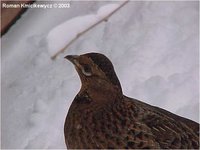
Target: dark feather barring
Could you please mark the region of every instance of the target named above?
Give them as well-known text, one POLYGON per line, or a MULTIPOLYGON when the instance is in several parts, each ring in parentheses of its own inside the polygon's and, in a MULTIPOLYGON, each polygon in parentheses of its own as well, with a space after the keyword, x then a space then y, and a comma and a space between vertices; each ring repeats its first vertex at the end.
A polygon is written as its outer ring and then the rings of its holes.
POLYGON ((76 55, 69 55, 64 57, 73 63, 80 77, 82 84, 80 91, 76 96, 71 105, 67 115, 64 127, 65 141, 68 149, 73 149, 148 149, 199 149, 199 124, 191 120, 178 116, 163 109, 147 104, 135 99, 124 96, 122 90, 120 83, 110 60, 105 55, 97 53, 89 53, 78 56, 76 55))

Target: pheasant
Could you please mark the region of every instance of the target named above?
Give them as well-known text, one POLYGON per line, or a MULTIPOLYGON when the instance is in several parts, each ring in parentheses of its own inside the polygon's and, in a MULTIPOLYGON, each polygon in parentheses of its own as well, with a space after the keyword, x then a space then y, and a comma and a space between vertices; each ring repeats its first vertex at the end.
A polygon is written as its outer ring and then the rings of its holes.
POLYGON ((199 124, 191 120, 179 116, 160 108, 150 105, 138 100, 123 95, 121 86, 111 61, 104 55, 99 53, 89 53, 78 56, 79 55, 69 55, 64 57, 74 64, 75 68, 79 75, 82 85, 80 90, 74 99, 71 105, 66 118, 64 126, 64 131, 66 146, 70 149, 199 149, 199 124))

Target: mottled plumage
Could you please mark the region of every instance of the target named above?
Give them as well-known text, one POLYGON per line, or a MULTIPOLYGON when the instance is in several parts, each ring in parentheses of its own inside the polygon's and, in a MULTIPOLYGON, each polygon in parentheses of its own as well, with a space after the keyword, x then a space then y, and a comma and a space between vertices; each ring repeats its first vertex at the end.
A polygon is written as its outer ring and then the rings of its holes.
POLYGON ((74 149, 109 149, 114 148, 118 149, 135 148, 143 149, 154 148, 167 148, 176 149, 185 148, 183 149, 192 148, 199 149, 199 124, 188 119, 178 116, 160 108, 149 105, 135 99, 130 98, 123 95, 120 83, 116 75, 112 64, 106 56, 98 53, 89 53, 84 55, 76 56, 72 55, 66 56, 74 65, 80 77, 82 84, 81 88, 71 105, 67 115, 64 127, 64 131, 67 148, 74 149))

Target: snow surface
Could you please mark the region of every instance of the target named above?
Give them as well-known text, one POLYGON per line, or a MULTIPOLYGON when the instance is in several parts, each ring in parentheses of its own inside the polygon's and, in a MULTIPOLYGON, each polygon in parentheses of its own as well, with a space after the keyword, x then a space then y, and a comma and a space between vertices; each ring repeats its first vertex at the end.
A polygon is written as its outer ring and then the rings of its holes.
POLYGON ((113 11, 120 6, 117 4, 107 4, 107 5, 100 7, 96 15, 91 14, 83 16, 79 16, 66 21, 60 25, 56 26, 55 28, 51 30, 47 37, 48 49, 51 56, 53 56, 67 45, 75 38, 81 33, 86 30, 93 25, 107 16, 113 11))
MULTIPOLYGON (((108 21, 102 23, 88 32, 71 45, 64 53, 59 55, 55 60, 51 60, 48 50, 48 33, 51 33, 53 29, 63 23, 76 17, 83 16, 90 14, 95 14, 100 7, 109 4, 119 4, 119 2, 91 2, 71 2, 71 7, 68 9, 29 9, 16 23, 7 34, 2 37, 2 68, 1 130, 2 135, 1 140, 2 148, 39 148, 43 149, 54 148, 65 148, 63 129, 65 118, 69 107, 73 99, 79 90, 80 86, 80 80, 72 64, 71 64, 62 57, 68 54, 82 54, 88 52, 94 51, 103 53, 109 57, 113 63, 117 74, 120 80, 125 95, 139 99, 147 103, 158 106, 180 115, 199 122, 199 92, 198 61, 199 57, 198 46, 198 2, 149 2, 151 1, 142 2, 134 1, 130 2, 111 17, 108 21)), ((57 44, 57 39, 51 42, 57 44)), ((64 34, 66 29, 62 29, 64 34)))

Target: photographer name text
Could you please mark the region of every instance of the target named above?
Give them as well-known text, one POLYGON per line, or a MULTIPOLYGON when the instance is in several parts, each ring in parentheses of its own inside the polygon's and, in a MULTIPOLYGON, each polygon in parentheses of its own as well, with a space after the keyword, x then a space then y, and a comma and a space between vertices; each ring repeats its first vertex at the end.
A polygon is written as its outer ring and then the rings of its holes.
POLYGON ((2 3, 1 8, 37 8, 44 9, 59 8, 70 8, 70 3, 62 3, 46 4, 35 4, 37 3, 29 4, 24 3, 18 4, 12 4, 2 3))

